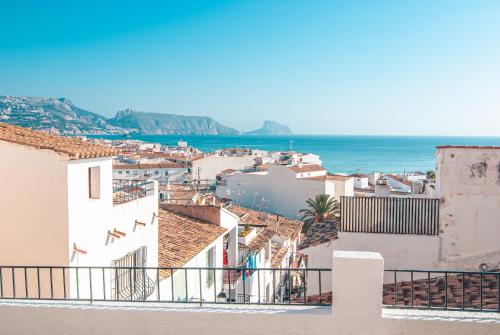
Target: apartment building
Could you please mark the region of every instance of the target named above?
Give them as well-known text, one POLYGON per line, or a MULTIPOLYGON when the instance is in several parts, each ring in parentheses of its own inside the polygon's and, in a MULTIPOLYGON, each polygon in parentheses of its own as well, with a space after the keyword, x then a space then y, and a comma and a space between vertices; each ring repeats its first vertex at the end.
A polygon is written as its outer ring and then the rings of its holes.
POLYGON ((188 168, 184 167, 180 164, 167 161, 163 161, 158 163, 148 163, 126 164, 121 163, 113 164, 113 179, 154 179, 164 183, 170 181, 182 182, 188 180, 188 168))
POLYGON ((230 199, 236 203, 246 207, 274 213, 295 219, 299 218, 298 211, 306 207, 306 200, 314 197, 318 194, 328 194, 338 199, 342 196, 350 196, 354 195, 353 178, 347 176, 327 174, 326 168, 314 164, 288 165, 276 165, 272 164, 262 171, 243 173, 233 173, 220 176, 220 182, 216 189, 216 193, 218 197, 230 199))

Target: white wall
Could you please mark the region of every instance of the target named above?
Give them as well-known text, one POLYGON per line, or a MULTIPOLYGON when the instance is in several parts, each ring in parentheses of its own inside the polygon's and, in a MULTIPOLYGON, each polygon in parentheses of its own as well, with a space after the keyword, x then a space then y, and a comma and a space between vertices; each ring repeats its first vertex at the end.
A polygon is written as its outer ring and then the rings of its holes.
MULTIPOLYGON (((215 262, 214 267, 221 268, 223 267, 223 236, 221 236, 202 250, 199 254, 189 261, 182 267, 187 269, 185 270, 177 270, 174 274, 174 291, 176 291, 175 284, 178 282, 177 277, 187 275, 187 291, 188 301, 200 302, 200 270, 188 268, 208 267, 206 254, 210 248, 215 247, 215 262)), ((201 269, 201 298, 207 302, 214 301, 214 293, 216 295, 222 290, 222 271, 220 270, 216 271, 214 283, 215 283, 215 291, 214 289, 214 285, 208 286, 206 285, 207 271, 201 269)), ((163 300, 171 300, 172 294, 172 279, 170 277, 160 281, 160 298, 163 300)), ((156 299, 156 296, 151 298, 156 299)))
POLYGON ((239 170, 243 169, 248 168, 254 165, 254 160, 256 156, 223 156, 211 155, 192 161, 192 172, 193 179, 198 179, 198 170, 199 172, 199 179, 209 179, 215 183, 216 175, 224 170, 229 169, 239 170))
POLYGON ((1 156, 0 173, 2 177, 0 195, 0 263, 4 265, 49 265, 68 265, 68 229, 67 222, 68 218, 67 199, 68 192, 67 185, 67 159, 49 150, 41 150, 6 142, 0 141, 0 150, 1 156))
POLYGON ((333 308, 295 307, 280 306, 275 308, 250 306, 206 307, 157 306, 149 308, 145 306, 120 307, 106 306, 37 305, 0 304, 0 322, 2 326, 2 334, 28 334, 32 335, 45 334, 59 335, 74 334, 105 334, 109 335, 148 334, 163 334, 167 333, 192 335, 207 334, 221 334, 237 330, 238 334, 288 334, 292 335, 307 334, 355 335, 360 334, 385 335, 450 335, 463 334, 490 335, 500 333, 500 320, 492 313, 444 312, 431 310, 427 311, 395 311, 382 308, 382 274, 384 266, 382 256, 370 253, 336 253, 333 264, 333 308))
POLYGON ((269 174, 253 173, 238 173, 227 177, 227 186, 218 186, 216 192, 218 197, 229 198, 241 205, 249 208, 271 212, 295 219, 299 218, 298 211, 306 207, 306 200, 310 198, 314 198, 317 194, 326 193, 333 196, 335 187, 333 183, 328 183, 329 187, 327 190, 325 181, 321 180, 300 179, 295 177, 295 173, 285 166, 271 166, 269 174))
MULTIPOLYGON (((486 257, 486 261, 496 264, 499 260, 500 245, 498 237, 500 233, 500 171, 498 167, 500 163, 500 149, 480 149, 449 148, 437 150, 436 157, 437 164, 436 179, 440 196, 440 226, 442 243, 441 256, 443 261, 453 263, 461 259, 474 258, 491 254, 491 258, 486 257)), ((475 270, 479 264, 472 262, 466 266, 475 270)))

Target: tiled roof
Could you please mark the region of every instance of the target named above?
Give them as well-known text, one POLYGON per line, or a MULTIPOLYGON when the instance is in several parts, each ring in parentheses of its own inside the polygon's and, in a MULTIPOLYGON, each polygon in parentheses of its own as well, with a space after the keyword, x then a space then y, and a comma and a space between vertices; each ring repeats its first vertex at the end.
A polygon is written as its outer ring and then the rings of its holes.
POLYGON ((284 257, 288 251, 288 248, 284 246, 280 243, 276 242, 272 241, 274 242, 271 242, 271 253, 272 257, 271 262, 271 267, 274 268, 280 267, 284 257))
POLYGON ((272 238, 275 234, 273 231, 263 228, 259 228, 257 235, 253 238, 251 240, 248 244, 249 249, 252 251, 259 251, 263 249, 272 238))
POLYGON ((241 222, 247 224, 265 226, 276 234, 289 239, 295 240, 299 235, 303 225, 303 222, 297 220, 293 220, 279 215, 254 210, 232 204, 226 208, 226 209, 239 217, 241 222))
POLYGON ((361 174, 357 173, 356 174, 352 174, 349 176, 356 178, 368 178, 369 176, 365 174, 361 174))
POLYGON ((310 247, 316 246, 321 244, 330 242, 338 238, 338 226, 340 223, 338 218, 334 220, 330 220, 318 223, 313 224, 308 228, 306 233, 302 242, 299 246, 299 249, 304 249, 310 247))
POLYGON ((297 173, 310 172, 323 171, 327 170, 326 169, 316 164, 305 164, 307 165, 303 165, 297 166, 299 165, 292 166, 288 166, 290 167, 288 168, 297 173))
POLYGON ((411 182, 400 177, 396 175, 392 174, 386 174, 388 175, 384 175, 384 177, 387 177, 397 181, 404 184, 408 186, 412 186, 412 184, 411 182))
POLYGON ((180 164, 169 162, 164 162, 160 163, 150 163, 128 164, 117 164, 113 165, 113 169, 157 169, 178 168, 182 168, 184 167, 180 164))
MULTIPOLYGON (((325 292, 321 294, 321 297, 319 294, 313 295, 307 295, 306 299, 306 303, 309 304, 331 304, 332 302, 332 293, 331 291, 329 292, 325 292)), ((292 302, 297 304, 305 302, 304 301, 304 296, 298 297, 292 295, 292 302)))
POLYGON ((303 178, 303 179, 308 180, 328 180, 341 181, 345 181, 349 180, 353 178, 352 176, 348 176, 331 174, 327 174, 327 175, 320 176, 316 176, 303 178))
MULTIPOLYGON (((498 274, 482 274, 482 298, 480 293, 481 283, 481 274, 465 274, 464 279, 465 286, 462 285, 462 275, 449 274, 447 287, 444 274, 439 277, 429 279, 419 279, 413 281, 413 291, 411 281, 396 282, 396 293, 397 298, 396 302, 398 306, 411 306, 413 301, 413 307, 428 307, 430 300, 430 307, 441 308, 445 307, 446 305, 450 308, 481 309, 481 299, 483 304, 483 309, 499 309, 498 274)), ((383 303, 387 305, 394 305, 394 283, 383 285, 383 303)), ((399 273, 400 277, 404 274, 399 273)))
POLYGON ((53 151, 59 154, 67 155, 71 160, 104 157, 113 156, 118 154, 118 150, 105 146, 91 143, 75 137, 68 137, 50 134, 4 123, 0 123, 0 140, 21 145, 27 146, 38 149, 44 149, 53 151))
MULTIPOLYGON (((159 267, 181 267, 183 266, 219 237, 227 231, 225 228, 217 225, 166 210, 160 208, 159 213, 158 240, 158 259, 159 267)), ((161 275, 166 278, 170 276, 170 271, 164 271, 161 275)))
POLYGON ((436 146, 436 149, 450 149, 454 148, 469 149, 500 149, 500 146, 466 146, 448 145, 443 145, 439 146, 436 146))

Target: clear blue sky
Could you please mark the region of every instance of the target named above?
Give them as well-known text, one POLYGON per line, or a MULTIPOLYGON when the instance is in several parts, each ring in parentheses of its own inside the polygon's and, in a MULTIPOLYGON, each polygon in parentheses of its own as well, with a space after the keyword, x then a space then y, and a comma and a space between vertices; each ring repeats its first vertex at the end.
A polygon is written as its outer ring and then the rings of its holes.
POLYGON ((67 97, 83 108, 110 116, 120 109, 131 108, 143 111, 210 116, 227 125, 244 131, 259 127, 264 119, 274 119, 289 125, 296 133, 347 134, 500 135, 500 0, 404 1, 167 1, 45 1, 0 0, 0 95, 67 97))

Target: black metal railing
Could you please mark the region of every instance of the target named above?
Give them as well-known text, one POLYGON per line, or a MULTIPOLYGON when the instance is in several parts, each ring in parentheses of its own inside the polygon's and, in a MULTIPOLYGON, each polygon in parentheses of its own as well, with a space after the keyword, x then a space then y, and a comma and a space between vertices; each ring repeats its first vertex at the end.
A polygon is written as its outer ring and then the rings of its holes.
POLYGON ((387 234, 404 234, 437 235, 439 232, 439 199, 411 198, 364 197, 353 197, 341 196, 341 202, 340 227, 339 231, 348 232, 382 233, 387 234))
POLYGON ((213 268, 203 267, 178 268, 166 267, 80 267, 58 266, 0 266, 0 299, 41 300, 97 301, 146 302, 214 304, 253 304, 276 305, 303 305, 326 306, 331 305, 331 281, 331 269, 254 268, 234 267, 213 268), (209 275, 213 280, 207 281, 209 275))
POLYGON ((403 308, 438 309, 452 310, 483 311, 500 312, 500 272, 480 272, 435 270, 431 271, 415 270, 385 270, 383 294, 383 304, 389 307, 403 308))
POLYGON ((113 179, 113 204, 115 205, 124 203, 128 202, 144 197, 151 194, 154 190, 154 185, 153 181, 143 180, 113 179))

